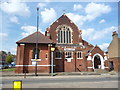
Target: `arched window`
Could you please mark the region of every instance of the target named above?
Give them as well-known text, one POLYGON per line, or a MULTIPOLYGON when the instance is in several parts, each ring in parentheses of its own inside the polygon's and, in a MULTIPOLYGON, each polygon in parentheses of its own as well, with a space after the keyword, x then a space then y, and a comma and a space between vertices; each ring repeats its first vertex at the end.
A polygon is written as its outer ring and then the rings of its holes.
POLYGON ((39 59, 40 55, 39 54, 40 50, 38 48, 36 49, 37 48, 33 49, 33 59, 39 59), (37 55, 37 58, 35 58, 36 56, 37 55), (37 52, 37 54, 35 53, 37 52), (37 50, 37 51, 36 51, 36 50, 37 50))
POLYGON ((71 40, 72 36, 71 33, 72 35, 72 31, 70 27, 65 25, 60 25, 62 26, 58 26, 57 31, 58 29, 58 43, 63 43, 61 44, 65 43, 63 44, 67 43, 71 43, 72 41, 71 42, 72 38, 71 40))

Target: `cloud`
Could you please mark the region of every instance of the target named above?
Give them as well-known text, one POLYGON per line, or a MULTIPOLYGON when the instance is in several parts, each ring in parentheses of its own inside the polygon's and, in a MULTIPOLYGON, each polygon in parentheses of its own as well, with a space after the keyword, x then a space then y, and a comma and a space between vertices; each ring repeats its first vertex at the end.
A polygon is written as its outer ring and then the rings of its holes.
POLYGON ((101 23, 107 22, 103 19, 98 22, 101 23))
POLYGON ((89 28, 85 30, 83 28, 82 33, 83 38, 87 38, 91 39, 93 34, 95 31, 95 29, 93 28, 89 28))
POLYGON ((52 8, 49 9, 45 8, 44 11, 41 11, 41 15, 42 21, 43 23, 47 23, 52 22, 56 19, 57 15, 56 11, 52 8))
POLYGON ((12 18, 11 16, 10 21, 14 23, 19 24, 18 18, 15 16, 13 17, 12 18))
POLYGON ((79 4, 74 4, 73 9, 74 11, 82 9, 82 6, 79 4))
POLYGON ((45 3, 44 3, 38 3, 37 7, 40 7, 38 8, 42 9, 47 6, 46 5, 45 3))
POLYGON ((100 45, 98 45, 102 50, 106 51, 109 45, 109 43, 104 43, 100 45))
POLYGON ((85 21, 84 16, 78 14, 70 13, 65 14, 75 23, 79 26, 79 25, 83 25, 84 21, 85 21))
POLYGON ((0 43, 1 41, 0 47, 2 47, 1 44, 2 46, 3 42, 5 42, 5 39, 6 41, 8 37, 8 33, 1 32, 0 35, 0 43))
POLYGON ((16 45, 15 47, 11 48, 10 51, 12 54, 16 55, 17 49, 16 45))
MULTIPOLYGON (((103 14, 109 13, 111 11, 111 7, 109 5, 101 4, 94 3, 91 3, 87 4, 84 10, 85 10, 85 14, 87 15, 81 15, 73 13, 68 13, 66 14, 72 21, 76 23, 79 27, 85 23, 85 22, 94 20, 95 19, 103 14)), ((74 7, 75 11, 77 8, 78 7, 81 7, 76 5, 76 4, 74 5, 75 9, 74 7)))
POLYGON ((1 5, 1 10, 5 12, 6 13, 15 15, 24 16, 29 16, 30 15, 30 11, 28 5, 27 7, 26 3, 20 2, 20 0, 10 0, 10 2, 2 2, 1 5))
POLYGON ((103 14, 109 13, 111 11, 111 7, 109 5, 101 4, 94 3, 90 3, 86 6, 85 11, 87 15, 86 14, 86 19, 90 21, 102 15, 103 14))
POLYGON ((114 26, 112 26, 107 28, 106 28, 102 30, 96 30, 93 28, 89 28, 85 30, 85 29, 82 30, 83 34, 82 33, 83 37, 84 38, 90 40, 90 41, 95 40, 100 40, 106 37, 107 38, 106 36, 109 36, 111 32, 112 35, 112 32, 117 30, 118 28, 114 26))
POLYGON ((109 34, 113 32, 114 31, 118 30, 118 28, 114 26, 113 26, 106 28, 102 30, 96 31, 94 35, 93 34, 93 38, 90 39, 94 40, 101 39, 105 37, 105 35, 106 37, 108 33, 109 34))
POLYGON ((8 36, 8 34, 6 33, 0 33, 0 37, 3 38, 8 36))
MULTIPOLYGON (((21 28, 24 32, 23 31, 21 35, 23 36, 21 37, 25 37, 37 31, 37 30, 36 26, 22 26, 21 28)), ((44 34, 44 32, 43 32, 39 29, 40 32, 44 34)))

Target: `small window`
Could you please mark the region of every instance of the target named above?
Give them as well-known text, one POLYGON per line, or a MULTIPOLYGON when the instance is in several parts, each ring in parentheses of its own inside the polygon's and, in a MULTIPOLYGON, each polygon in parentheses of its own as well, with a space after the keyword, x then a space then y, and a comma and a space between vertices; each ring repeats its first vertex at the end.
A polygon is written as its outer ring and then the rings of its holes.
POLYGON ((58 51, 56 51, 56 58, 60 59, 61 57, 61 53, 58 51))
POLYGON ((33 59, 39 59, 40 55, 39 55, 40 50, 35 48, 35 49, 33 49, 33 59), (36 56, 37 56, 37 57, 36 56), (36 57, 36 58, 35 57, 36 57))
POLYGON ((72 58, 72 52, 65 52, 65 58, 72 58))
POLYGON ((78 52, 77 54, 77 58, 80 59, 82 58, 82 52, 78 52))
POLYGON ((48 58, 48 54, 46 52, 46 58, 48 58))

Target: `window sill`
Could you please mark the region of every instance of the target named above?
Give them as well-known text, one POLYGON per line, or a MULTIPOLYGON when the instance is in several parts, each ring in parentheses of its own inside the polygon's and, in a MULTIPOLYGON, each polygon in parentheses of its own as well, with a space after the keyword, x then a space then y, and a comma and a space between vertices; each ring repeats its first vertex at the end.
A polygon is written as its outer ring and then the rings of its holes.
POLYGON ((54 58, 57 59, 63 59, 61 58, 54 58))
POLYGON ((76 58, 79 59, 84 59, 82 58, 76 58))
POLYGON ((41 61, 41 59, 36 59, 38 60, 34 59, 31 59, 31 61, 41 61))
POLYGON ((74 59, 72 58, 64 58, 67 59, 74 59))

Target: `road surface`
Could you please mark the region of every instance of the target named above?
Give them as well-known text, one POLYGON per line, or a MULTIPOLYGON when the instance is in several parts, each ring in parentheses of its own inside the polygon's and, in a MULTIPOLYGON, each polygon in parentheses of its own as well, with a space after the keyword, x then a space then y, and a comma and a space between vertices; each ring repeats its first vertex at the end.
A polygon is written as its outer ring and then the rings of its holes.
POLYGON ((38 77, 40 76, 36 77, 28 77, 24 79, 23 77, 3 77, 2 82, 2 87, 5 88, 12 88, 13 86, 13 81, 16 80, 22 80, 23 86, 23 88, 118 88, 118 77, 116 76, 102 76, 92 75, 90 76, 55 76, 53 77, 49 76, 43 77, 45 76, 41 77, 43 76, 38 77))

